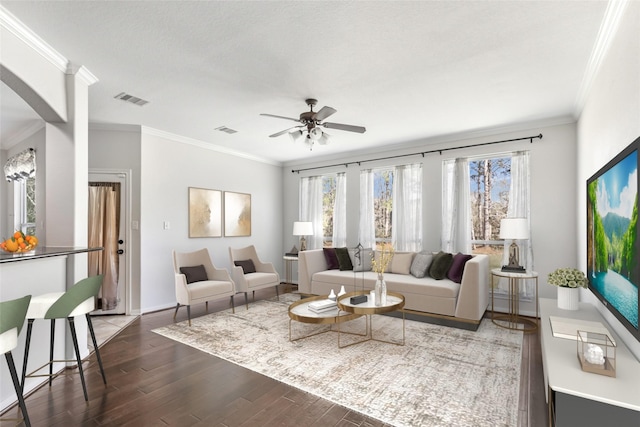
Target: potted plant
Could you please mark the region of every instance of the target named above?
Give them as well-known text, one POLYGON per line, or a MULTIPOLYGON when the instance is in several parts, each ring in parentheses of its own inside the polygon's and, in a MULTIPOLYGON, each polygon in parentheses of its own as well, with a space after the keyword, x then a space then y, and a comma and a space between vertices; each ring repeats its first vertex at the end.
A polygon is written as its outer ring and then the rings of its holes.
POLYGON ((588 281, 585 274, 580 270, 573 268, 560 268, 549 274, 548 279, 548 283, 558 287, 558 308, 569 310, 578 310, 579 294, 579 288, 586 288, 588 284, 588 281))

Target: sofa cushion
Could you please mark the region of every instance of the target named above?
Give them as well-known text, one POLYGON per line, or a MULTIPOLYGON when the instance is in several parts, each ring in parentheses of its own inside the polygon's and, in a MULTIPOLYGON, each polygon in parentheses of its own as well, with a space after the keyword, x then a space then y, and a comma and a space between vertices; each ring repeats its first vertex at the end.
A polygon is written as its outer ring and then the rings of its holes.
POLYGON ((186 280, 187 284, 202 281, 207 281, 208 277, 204 265, 197 265, 199 266, 180 267, 180 272, 185 275, 186 280))
POLYGON ((234 265, 242 267, 243 271, 244 275, 245 274, 255 273, 256 271, 255 265, 251 259, 247 259, 249 260, 242 260, 234 261, 234 265))
POLYGON ((327 265, 327 269, 331 270, 335 269, 339 269, 339 263, 335 250, 335 248, 323 248, 323 251, 327 265))
POLYGON ((402 274, 409 274, 411 265, 415 254, 413 253, 395 253, 391 261, 390 266, 389 272, 393 273, 402 274))
POLYGON ((349 254, 348 249, 345 247, 341 248, 335 248, 335 252, 339 265, 339 269, 342 271, 353 270, 353 266, 349 254))
POLYGON ((358 259, 356 256, 357 248, 350 248, 348 251, 353 267, 353 271, 360 272, 365 271, 369 271, 372 269, 371 256, 373 251, 369 248, 362 248, 360 251, 360 256, 358 259))
POLYGON ((431 265, 429 269, 429 275, 433 278, 437 280, 441 280, 445 278, 448 271, 453 261, 453 254, 440 251, 434 257, 432 261, 431 265))
POLYGON ((461 283, 465 264, 473 257, 467 254, 457 253, 454 257, 450 268, 446 276, 451 280, 457 283, 461 283))
POLYGON ((429 253, 417 253, 414 257, 410 269, 410 274, 417 278, 424 278, 427 274, 427 272, 432 262, 433 258, 433 254, 429 253))

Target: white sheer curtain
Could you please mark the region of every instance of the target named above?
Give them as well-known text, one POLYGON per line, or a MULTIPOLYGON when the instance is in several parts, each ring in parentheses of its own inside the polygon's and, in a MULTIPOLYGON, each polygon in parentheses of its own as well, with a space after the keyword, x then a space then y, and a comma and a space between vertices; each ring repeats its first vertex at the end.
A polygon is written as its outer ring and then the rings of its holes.
MULTIPOLYGON (((509 203, 507 213, 507 218, 526 218, 530 232, 530 184, 529 161, 529 151, 514 152, 511 158, 511 180, 509 198, 509 203)), ((520 264, 528 270, 533 270, 533 256, 531 234, 529 231, 529 240, 520 240, 516 242, 520 249, 520 264)), ((520 296, 529 298, 534 296, 535 289, 532 281, 525 281, 528 285, 520 287, 520 296)), ((505 241, 503 255, 503 265, 508 264, 508 247, 512 241, 505 241)), ((499 289, 506 291, 506 283, 500 282, 499 289)))
POLYGON ((307 221, 312 223, 314 235, 307 237, 307 249, 317 249, 323 247, 323 212, 322 199, 323 195, 322 186, 322 177, 319 176, 301 178, 300 185, 300 195, 299 193, 300 206, 299 219, 302 221, 307 221))
POLYGON ((338 173, 336 176, 336 192, 333 213, 333 232, 332 241, 334 247, 345 247, 346 245, 347 234, 346 229, 346 173, 338 173))
POLYGON ((442 221, 441 242, 442 250, 447 252, 454 253, 460 252, 470 254, 471 252, 471 220, 469 168, 468 159, 457 159, 447 160, 443 162, 443 178, 442 221))
POLYGON ((370 169, 360 171, 360 210, 359 225, 359 243, 365 248, 371 248, 375 249, 376 245, 375 238, 374 209, 374 172, 370 169))
POLYGON ((392 238, 394 249, 400 251, 412 251, 417 252, 422 250, 422 168, 421 164, 406 165, 396 166, 394 170, 393 195, 392 238))

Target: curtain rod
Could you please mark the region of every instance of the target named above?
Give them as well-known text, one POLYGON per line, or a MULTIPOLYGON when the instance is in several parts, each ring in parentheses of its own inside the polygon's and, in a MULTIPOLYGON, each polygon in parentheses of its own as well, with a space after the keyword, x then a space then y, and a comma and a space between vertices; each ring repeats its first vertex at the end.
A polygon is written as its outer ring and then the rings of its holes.
POLYGON ((303 171, 322 169, 338 166, 343 166, 347 167, 351 164, 361 165, 362 163, 406 157, 420 155, 423 157, 427 154, 436 153, 442 154, 442 152, 460 149, 476 147, 496 144, 526 140, 530 140, 530 143, 533 143, 533 139, 542 139, 543 136, 541 132, 539 135, 503 140, 455 147, 451 147, 413 153, 390 156, 372 159, 357 161, 314 167, 299 169, 293 169, 291 173, 299 173, 303 171))

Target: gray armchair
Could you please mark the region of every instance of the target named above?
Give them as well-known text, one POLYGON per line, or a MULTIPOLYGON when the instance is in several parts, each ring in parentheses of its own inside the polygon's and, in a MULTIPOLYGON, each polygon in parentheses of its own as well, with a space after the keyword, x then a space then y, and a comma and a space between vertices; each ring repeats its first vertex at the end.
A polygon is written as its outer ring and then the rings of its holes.
POLYGON ((208 301, 226 297, 230 297, 233 312, 235 312, 234 297, 236 290, 235 284, 226 269, 218 269, 214 265, 206 248, 194 252, 180 253, 173 250, 173 259, 174 267, 177 305, 174 314, 174 320, 178 310, 181 305, 187 306, 188 320, 191 327, 190 305, 198 303, 205 302, 208 312, 208 301))
POLYGON ((276 294, 279 298, 278 289, 280 282, 280 278, 272 263, 266 262, 262 262, 258 257, 255 247, 252 245, 247 247, 237 249, 229 247, 229 250, 233 280, 236 284, 236 288, 238 292, 244 292, 245 296, 245 303, 248 310, 248 299, 247 295, 248 291, 253 291, 253 296, 255 301, 255 290, 276 286, 276 294))

